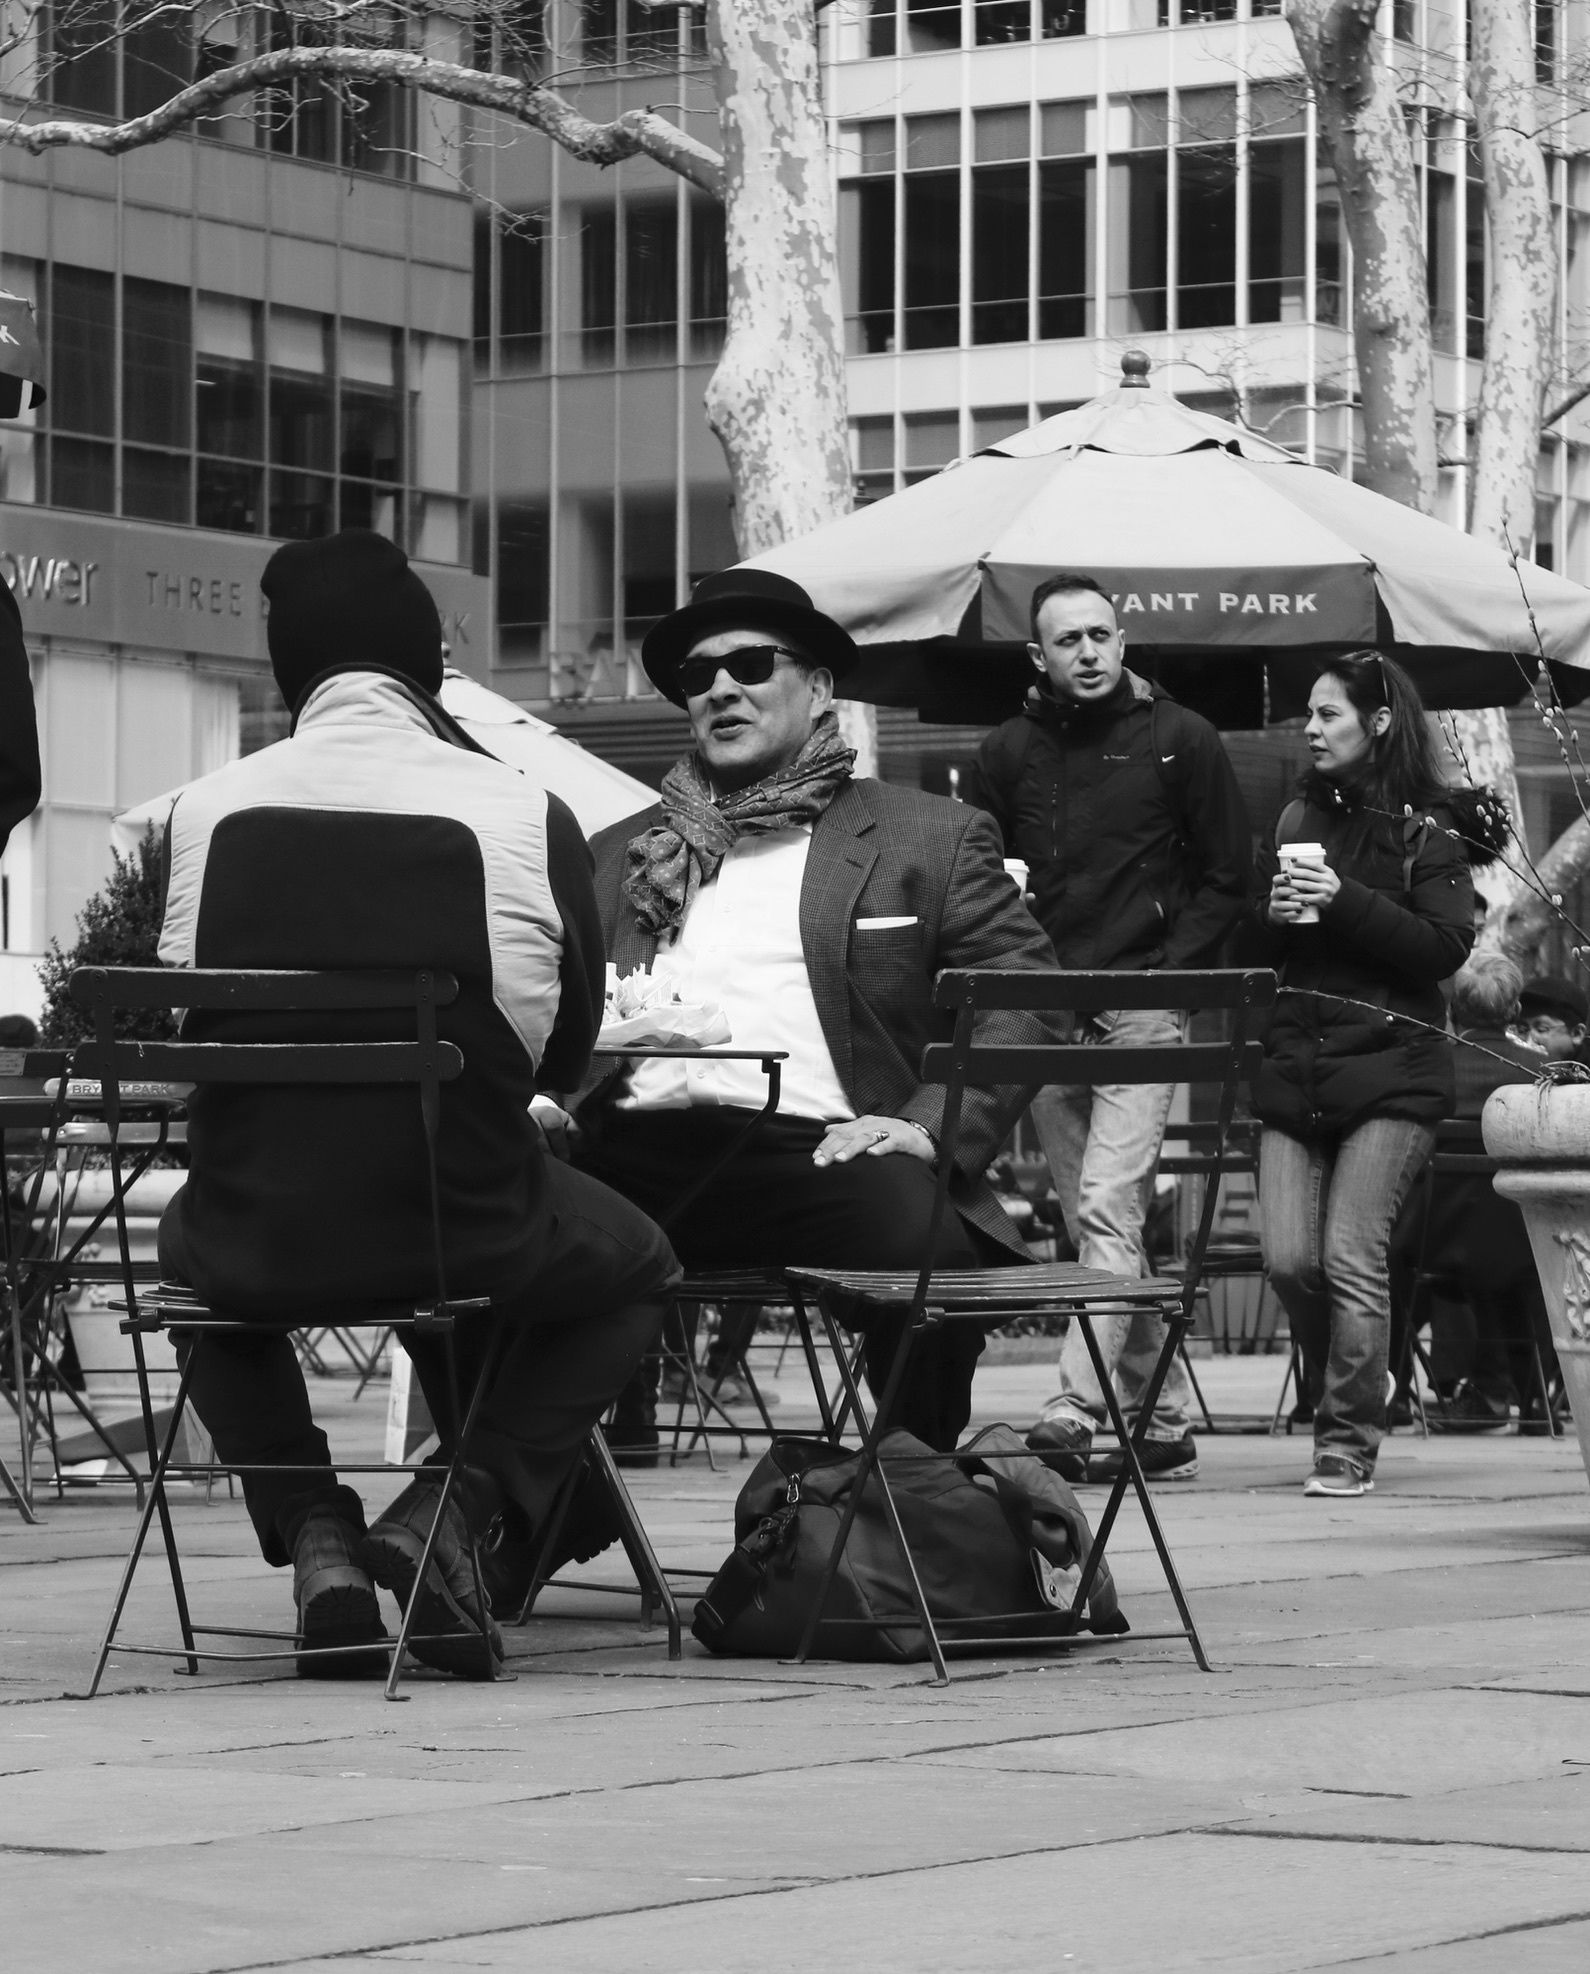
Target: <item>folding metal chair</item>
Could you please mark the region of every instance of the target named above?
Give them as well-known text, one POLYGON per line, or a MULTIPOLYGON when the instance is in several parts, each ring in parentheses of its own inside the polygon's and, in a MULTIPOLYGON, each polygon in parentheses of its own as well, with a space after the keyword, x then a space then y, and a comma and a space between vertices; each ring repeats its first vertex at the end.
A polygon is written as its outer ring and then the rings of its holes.
POLYGON ((921 1622, 938 1684, 948 1683, 945 1644, 957 1649, 1070 1646, 1091 1641, 1078 1636, 1091 1591, 1128 1485, 1136 1494, 1182 1624, 1176 1630, 1135 1633, 1138 1638, 1184 1637, 1201 1669, 1211 1670, 1142 1471, 1139 1453, 1169 1366, 1191 1324, 1239 1085, 1258 1066, 1259 1043, 1250 1039, 1252 1016, 1275 1001, 1276 977, 1268 971, 1159 972, 954 971, 939 975, 934 1004, 953 1017, 953 1038, 924 1050, 922 1079, 946 1086, 937 1181, 922 1267, 916 1274, 792 1268, 790 1278, 813 1292, 830 1332, 836 1304, 907 1307, 908 1323, 883 1394, 869 1422, 853 1375, 845 1370, 846 1399, 865 1429, 859 1469, 796 1660, 809 1658, 865 1489, 874 1482, 881 1492, 913 1592, 915 1611, 827 1621, 886 1626, 921 1622), (1018 1613, 976 1620, 976 1625, 1016 1626, 1015 1635, 989 1636, 962 1620, 937 1620, 930 1611, 878 1450, 914 1344, 929 1327, 950 1321, 995 1322, 1017 1315, 1063 1313, 1079 1323, 1124 1455, 1061 1636, 1020 1634, 1018 1613), (1218 1084, 1212 1176, 1181 1277, 1127 1280, 1069 1263, 963 1271, 934 1271, 930 1260, 946 1213, 967 1086, 1152 1084, 1204 1081, 1218 1084), (1051 1014, 1118 1008, 1171 1008, 1230 1012, 1229 1041, 1118 1048, 1071 1043, 993 1044, 974 1040, 977 1018, 992 1010, 1051 1014), (1135 1431, 1129 1433, 1094 1333, 1093 1322, 1103 1315, 1152 1310, 1165 1320, 1166 1338, 1141 1404, 1135 1431))
MULTIPOLYGON (((415 1613, 449 1503, 458 1489, 473 1429, 500 1350, 500 1317, 494 1321, 467 1404, 460 1401, 453 1336, 458 1316, 490 1312, 489 1299, 448 1297, 437 1161, 442 1085, 456 1080, 464 1065, 459 1049, 437 1036, 436 1010, 456 998, 457 982, 444 972, 416 971, 289 972, 88 968, 73 974, 72 998, 92 1013, 95 1040, 77 1050, 73 1074, 100 1079, 110 1142, 113 1201, 126 1295, 124 1329, 133 1342, 152 1478, 87 1692, 95 1695, 112 1650, 164 1655, 171 1648, 120 1640, 116 1634, 153 1518, 159 1517, 189 1672, 197 1674, 199 1659, 331 1658, 359 1648, 331 1647, 301 1653, 295 1634, 193 1624, 190 1614, 167 1493, 168 1480, 228 1473, 303 1471, 285 1465, 196 1465, 173 1458, 197 1354, 210 1336, 259 1334, 262 1325, 212 1310, 184 1285, 164 1284, 141 1294, 128 1249, 121 1137, 125 1078, 155 1076, 175 1083, 244 1086, 410 1087, 417 1093, 423 1137, 435 1297, 401 1304, 374 1303, 356 1315, 337 1310, 338 1325, 376 1330, 387 1326, 440 1340, 444 1347, 452 1450, 408 1605, 391 1648, 385 1697, 395 1700, 415 1613), (413 1010, 414 1041, 154 1042, 117 1040, 116 1011, 158 1006, 242 1013, 341 1015, 413 1010), (191 1343, 168 1428, 157 1445, 143 1342, 162 1330, 191 1343), (223 1651, 197 1645, 198 1636, 272 1640, 286 1650, 223 1651)), ((494 1671, 479 1554, 472 1536, 470 1542, 484 1671, 494 1671)), ((338 1463, 346 1473, 435 1472, 436 1468, 385 1463, 338 1463)), ((314 1321, 316 1313, 284 1308, 279 1328, 296 1331, 314 1321)))
MULTIPOLYGON (((0 1051, 0 1147, 5 1151, 7 1210, 0 1219, 8 1325, 6 1343, 12 1385, 3 1391, 19 1422, 20 1480, 0 1462, 0 1478, 27 1521, 36 1521, 34 1456, 40 1442, 57 1449, 56 1398, 69 1404, 120 1471, 113 1478, 131 1481, 142 1503, 143 1479, 83 1393, 76 1389, 60 1362, 54 1327, 59 1292, 64 1286, 121 1282, 122 1266, 93 1259, 91 1246, 114 1207, 106 1200, 67 1244, 67 1174, 72 1156, 106 1149, 111 1141, 100 1113, 100 1085, 72 1078, 67 1050, 0 1051), (18 1211, 10 1206, 10 1134, 17 1131, 31 1145, 30 1172, 17 1186, 18 1211), (46 1209, 42 1187, 54 1165, 56 1195, 46 1209)), ((152 1120, 122 1125, 122 1145, 139 1153, 125 1182, 131 1188, 166 1147, 182 1140, 183 1128, 177 1120, 185 1092, 141 1081, 135 1094, 139 1109, 154 1113, 152 1120)), ((159 1273, 152 1263, 133 1263, 138 1279, 152 1282, 159 1273)), ((53 1477, 57 1498, 65 1491, 58 1459, 53 1477)))

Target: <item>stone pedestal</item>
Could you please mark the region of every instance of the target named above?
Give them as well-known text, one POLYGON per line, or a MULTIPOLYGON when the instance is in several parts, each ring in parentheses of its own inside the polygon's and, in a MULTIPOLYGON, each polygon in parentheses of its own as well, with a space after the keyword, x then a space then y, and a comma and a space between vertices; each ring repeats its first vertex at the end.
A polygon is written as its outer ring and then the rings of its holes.
POLYGON ((1587 1473, 1590 1479, 1590 1084, 1552 1085, 1519 1084, 1500 1087, 1487 1102, 1481 1123, 1487 1152, 1500 1166, 1494 1185, 1502 1196, 1516 1201, 1523 1211, 1587 1473))

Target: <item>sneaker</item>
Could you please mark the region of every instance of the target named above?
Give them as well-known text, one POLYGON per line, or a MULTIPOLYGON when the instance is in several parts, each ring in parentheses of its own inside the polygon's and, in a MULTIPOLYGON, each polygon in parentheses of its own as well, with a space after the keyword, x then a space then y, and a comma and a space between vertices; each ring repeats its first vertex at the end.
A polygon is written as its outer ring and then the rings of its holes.
POLYGON ((1066 1481, 1075 1484, 1086 1480, 1088 1460, 1092 1445, 1092 1429, 1069 1415, 1042 1416, 1026 1436, 1026 1446, 1041 1457, 1048 1467, 1066 1481))
MULTIPOLYGON (((1149 1439, 1137 1446, 1138 1457, 1145 1479, 1152 1481, 1177 1481, 1195 1479, 1199 1470, 1195 1443, 1190 1432, 1175 1440, 1149 1439)), ((1087 1479, 1092 1482, 1114 1483, 1125 1461, 1123 1453, 1117 1449, 1094 1457, 1088 1463, 1087 1479)))
POLYGON ((388 1669, 387 1633, 382 1623, 375 1585, 360 1561, 361 1532, 329 1508, 310 1510, 294 1544, 294 1594, 298 1617, 296 1645, 302 1654, 333 1648, 371 1646, 368 1651, 344 1651, 334 1658, 298 1657, 297 1674, 305 1678, 342 1679, 384 1677, 388 1669))
POLYGON ((1316 1458, 1314 1469, 1304 1483, 1303 1491, 1306 1496, 1357 1497, 1373 1491, 1374 1479, 1364 1474, 1345 1456, 1322 1454, 1316 1458))
MULTIPOLYGON (((501 1633, 477 1602, 466 1521, 456 1501, 451 1499, 416 1606, 410 1650, 422 1663, 461 1677, 491 1679, 506 1658, 501 1633)), ((421 1475, 408 1486, 369 1530, 359 1554, 371 1577, 406 1609, 413 1593, 422 1551, 441 1497, 441 1482, 421 1475)))
POLYGON ((1518 1434, 1521 1409, 1516 1401, 1490 1397, 1467 1379, 1461 1385, 1442 1413, 1432 1418, 1431 1427, 1456 1433, 1506 1435, 1518 1434))

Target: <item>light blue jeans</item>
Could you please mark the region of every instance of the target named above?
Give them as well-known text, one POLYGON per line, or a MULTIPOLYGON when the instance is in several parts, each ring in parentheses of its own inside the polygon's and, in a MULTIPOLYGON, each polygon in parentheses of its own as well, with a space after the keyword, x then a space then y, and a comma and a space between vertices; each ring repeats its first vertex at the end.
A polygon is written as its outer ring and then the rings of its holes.
POLYGON ((1323 1396, 1314 1416, 1315 1453, 1343 1456, 1364 1478, 1371 1478, 1386 1425, 1386 1389, 1390 1330, 1389 1239, 1403 1202, 1429 1155, 1435 1135, 1431 1127, 1405 1119, 1383 1118, 1367 1120, 1337 1141, 1304 1141, 1267 1125, 1261 1143, 1260 1200, 1267 1270, 1310 1371, 1323 1378, 1323 1396))
MULTIPOLYGON (((1034 1097, 1030 1111, 1056 1190, 1069 1234, 1083 1264, 1133 1279, 1148 1272, 1142 1236, 1174 1085, 1047 1086, 1034 1097)), ((1126 1423, 1134 1429, 1142 1398, 1165 1341, 1166 1327, 1155 1313, 1106 1316, 1095 1323, 1095 1334, 1106 1369, 1112 1371, 1126 1423)), ((1078 1323, 1072 1323, 1059 1358, 1059 1393, 1044 1406, 1044 1418, 1070 1418, 1094 1430, 1108 1422, 1107 1405, 1078 1323)), ((1104 1047, 1175 1044, 1184 1039, 1186 1015, 1169 1010, 1121 1010, 1084 1017, 1078 1022, 1075 1040, 1104 1047)), ((1150 1439, 1179 1440, 1187 1433, 1190 1389, 1180 1358, 1172 1361, 1146 1434, 1150 1439)))

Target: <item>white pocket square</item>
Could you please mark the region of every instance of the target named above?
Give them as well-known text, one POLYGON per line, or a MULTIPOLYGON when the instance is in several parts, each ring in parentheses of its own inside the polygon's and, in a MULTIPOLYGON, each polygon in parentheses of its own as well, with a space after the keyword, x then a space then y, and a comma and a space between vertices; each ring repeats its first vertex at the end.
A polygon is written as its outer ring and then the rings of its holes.
POLYGON ((920 922, 916 915, 889 915, 885 916, 858 918, 855 922, 856 931, 892 929, 914 926, 920 922))

